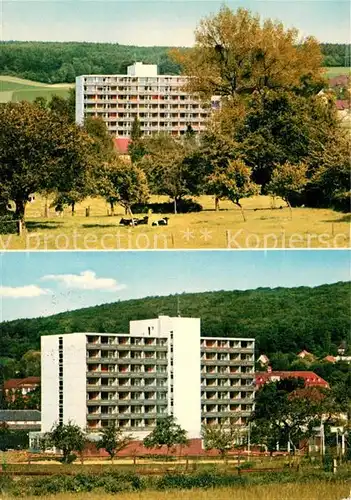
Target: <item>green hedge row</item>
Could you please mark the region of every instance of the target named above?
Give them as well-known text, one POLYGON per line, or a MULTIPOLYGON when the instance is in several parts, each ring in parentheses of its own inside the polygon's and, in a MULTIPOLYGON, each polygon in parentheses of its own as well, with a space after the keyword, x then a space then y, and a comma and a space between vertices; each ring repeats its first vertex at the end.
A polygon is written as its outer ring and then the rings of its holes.
POLYGON ((90 492, 96 490, 107 493, 114 493, 147 490, 167 490, 180 489, 230 487, 249 485, 256 485, 276 483, 306 482, 320 480, 326 481, 350 480, 349 471, 335 475, 321 471, 310 471, 306 474, 287 472, 259 474, 253 474, 242 476, 234 474, 221 474, 217 472, 207 472, 187 474, 166 474, 160 477, 147 477, 143 478, 133 473, 124 474, 118 473, 110 473, 99 475, 79 474, 75 476, 67 476, 61 475, 37 479, 21 478, 16 481, 9 476, 0 476, 0 493, 26 498, 28 495, 43 496, 53 494, 73 492, 78 493, 90 492))

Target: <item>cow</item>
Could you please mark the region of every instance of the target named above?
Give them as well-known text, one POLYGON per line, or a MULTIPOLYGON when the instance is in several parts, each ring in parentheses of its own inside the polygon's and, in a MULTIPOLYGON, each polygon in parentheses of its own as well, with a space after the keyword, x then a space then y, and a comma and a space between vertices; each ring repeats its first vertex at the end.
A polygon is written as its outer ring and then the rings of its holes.
POLYGON ((169 217, 164 217, 164 218, 157 221, 154 221, 152 224, 152 226, 164 226, 168 225, 168 223, 169 217))
POLYGON ((119 223, 120 225, 131 226, 135 226, 143 224, 147 225, 148 223, 149 218, 150 217, 146 216, 141 219, 134 218, 130 219, 122 218, 121 219, 119 223))

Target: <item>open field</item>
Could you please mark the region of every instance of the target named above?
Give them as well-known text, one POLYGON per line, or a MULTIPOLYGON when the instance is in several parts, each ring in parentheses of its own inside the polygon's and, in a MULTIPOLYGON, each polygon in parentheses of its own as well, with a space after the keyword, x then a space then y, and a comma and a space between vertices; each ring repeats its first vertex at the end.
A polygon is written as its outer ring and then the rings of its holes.
POLYGON ((350 75, 351 68, 349 67, 327 67, 326 70, 327 77, 330 78, 342 75, 350 75))
MULTIPOLYGON (((154 491, 131 493, 119 493, 118 496, 104 493, 84 493, 62 494, 39 497, 44 500, 101 500, 113 500, 117 498, 121 500, 231 500, 340 500, 349 494, 349 485, 344 481, 329 483, 325 481, 319 481, 306 484, 280 484, 231 488, 199 490, 190 490, 166 491, 158 492, 154 491)), ((33 500, 39 498, 28 496, 26 500, 33 500)), ((3 499, 9 499, 10 497, 3 495, 3 499)))
MULTIPOLYGON (((30 250, 51 249, 61 250, 74 249, 92 250, 97 249, 145 249, 248 248, 344 248, 349 246, 350 240, 349 226, 350 216, 330 209, 292 208, 292 219, 289 210, 281 200, 275 199, 275 209, 272 208, 274 202, 270 197, 260 196, 244 200, 243 205, 247 219, 244 223, 240 210, 230 202, 223 201, 219 212, 215 212, 213 197, 203 196, 197 200, 204 208, 203 212, 184 214, 169 214, 169 226, 151 227, 151 222, 160 219, 163 215, 151 214, 149 224, 133 227, 119 226, 120 217, 124 215, 122 207, 116 207, 116 216, 112 217, 107 216, 108 204, 102 199, 88 199, 76 206, 76 216, 71 216, 70 209, 66 208, 62 217, 56 215, 52 208, 49 213, 49 218, 44 218, 44 200, 39 197, 27 207, 26 217, 27 231, 20 236, 14 235, 1 235, 0 240, 0 248, 5 249, 26 249, 30 250), (85 217, 85 210, 89 205, 91 209, 90 217, 85 217)), ((152 197, 153 202, 167 201, 167 197, 152 197)))
POLYGON ((33 101, 37 97, 42 97, 49 98, 55 94, 63 97, 67 97, 69 88, 74 87, 74 84, 68 84, 50 85, 14 77, 6 76, 0 76, 0 103, 9 101, 16 102, 23 100, 33 101))

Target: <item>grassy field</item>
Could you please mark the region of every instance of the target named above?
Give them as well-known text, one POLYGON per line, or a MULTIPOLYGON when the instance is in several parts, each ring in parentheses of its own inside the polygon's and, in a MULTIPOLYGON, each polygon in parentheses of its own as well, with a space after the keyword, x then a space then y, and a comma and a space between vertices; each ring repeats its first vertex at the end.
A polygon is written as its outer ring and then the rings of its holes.
POLYGON ((327 77, 330 78, 342 75, 350 75, 351 68, 349 67, 329 67, 324 69, 326 69, 326 71, 327 77))
MULTIPOLYGON (((121 493, 117 495, 111 495, 104 493, 63 494, 41 497, 40 498, 44 500, 101 500, 113 500, 117 498, 121 500, 231 500, 340 500, 348 496, 349 490, 349 486, 344 482, 336 482, 330 483, 321 481, 304 484, 281 484, 232 488, 182 491, 161 492, 121 493)), ((28 497, 27 500, 33 500, 39 497, 28 497)), ((5 499, 10 497, 2 496, 1 498, 5 499)))
POLYGON ((5 76, 0 76, 0 103, 9 101, 16 102, 23 100, 32 101, 38 96, 48 98, 55 94, 63 97, 67 97, 69 88, 74 87, 74 84, 66 84, 50 85, 15 77, 5 76))
MULTIPOLYGON (((53 209, 49 212, 49 218, 44 218, 44 201, 39 197, 28 206, 26 215, 27 229, 21 236, 13 235, 0 235, 0 249, 57 250, 80 249, 92 250, 97 249, 144 249, 249 248, 344 248, 349 246, 350 242, 349 226, 350 216, 328 209, 292 208, 292 219, 289 210, 281 200, 276 199, 274 210, 272 198, 263 196, 255 197, 243 201, 247 221, 244 223, 240 210, 228 201, 223 201, 219 212, 215 211, 212 197, 204 196, 198 199, 204 208, 202 212, 186 214, 169 214, 169 226, 151 227, 151 222, 163 217, 155 214, 150 215, 149 225, 143 225, 132 228, 119 225, 120 217, 124 215, 121 207, 116 207, 116 216, 112 217, 107 216, 108 207, 103 199, 88 199, 77 205, 75 217, 70 214, 70 209, 66 209, 62 217, 56 215, 53 209), (85 217, 85 208, 91 206, 90 217, 85 217)), ((167 201, 166 197, 154 197, 151 201, 167 201)))

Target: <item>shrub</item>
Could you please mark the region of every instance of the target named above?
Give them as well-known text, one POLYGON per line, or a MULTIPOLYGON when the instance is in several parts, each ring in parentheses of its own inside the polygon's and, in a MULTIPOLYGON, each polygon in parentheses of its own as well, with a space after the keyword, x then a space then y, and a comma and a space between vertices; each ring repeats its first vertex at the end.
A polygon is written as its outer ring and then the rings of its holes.
POLYGON ((1 215, 0 218, 0 234, 17 234, 17 223, 15 219, 14 221, 14 215, 12 214, 9 214, 5 215, 1 215))
MULTIPOLYGON (((173 201, 166 203, 159 203, 139 204, 135 204, 130 208, 134 214, 141 213, 148 213, 150 209, 152 213, 159 214, 168 214, 173 213, 174 209, 173 201)), ((177 202, 177 212, 182 213, 199 212, 203 209, 202 205, 191 199, 182 199, 177 202)))
POLYGON ((77 455, 73 453, 72 453, 66 458, 64 458, 64 457, 60 459, 60 462, 66 464, 70 464, 74 462, 77 458, 77 455))
POLYGON ((255 462, 250 461, 246 461, 237 466, 237 469, 241 470, 250 469, 254 468, 255 464, 255 462))

